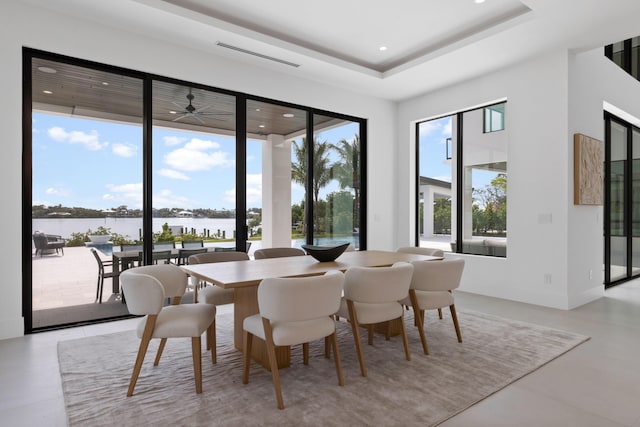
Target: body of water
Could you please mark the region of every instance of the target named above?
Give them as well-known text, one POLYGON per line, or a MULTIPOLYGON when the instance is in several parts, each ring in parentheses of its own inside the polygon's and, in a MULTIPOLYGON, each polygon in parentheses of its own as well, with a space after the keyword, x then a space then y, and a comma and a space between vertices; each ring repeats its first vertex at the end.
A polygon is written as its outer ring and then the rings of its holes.
MULTIPOLYGON (((113 233, 125 236, 132 240, 139 239, 142 228, 142 218, 120 218, 109 217, 105 218, 38 218, 32 220, 32 232, 39 230, 47 234, 61 235, 64 239, 69 239, 72 233, 85 233, 88 229, 95 230, 101 226, 109 229, 113 233)), ((180 227, 189 232, 194 229, 196 234, 202 234, 205 230, 209 230, 209 236, 219 232, 225 234, 226 238, 233 238, 235 229, 235 218, 153 218, 153 233, 161 232, 163 226, 166 222, 171 228, 180 227)))
MULTIPOLYGON (((142 218, 52 218, 32 219, 32 231, 38 230, 48 234, 59 235, 66 239, 70 238, 72 233, 85 233, 88 229, 95 230, 101 226, 109 228, 111 232, 125 236, 132 240, 139 239, 142 228, 142 218)), ((212 218, 153 218, 153 233, 160 232, 165 222, 171 227, 180 227, 189 232, 193 229, 198 234, 202 234, 205 230, 209 230, 209 235, 225 233, 226 237, 230 239, 234 238, 235 224, 235 219, 231 218, 218 219, 212 218)), ((319 245, 335 244, 349 242, 357 248, 359 247, 359 240, 357 236, 350 237, 330 238, 318 238, 314 240, 314 244, 319 245)), ((250 254, 262 247, 262 241, 251 241, 250 254)), ((299 247, 305 243, 305 239, 294 239, 291 247, 299 247)), ((101 249, 105 254, 111 255, 110 245, 101 249)), ((232 246, 230 242, 215 244, 219 246, 232 246)), ((214 244, 206 244, 209 246, 214 244)))

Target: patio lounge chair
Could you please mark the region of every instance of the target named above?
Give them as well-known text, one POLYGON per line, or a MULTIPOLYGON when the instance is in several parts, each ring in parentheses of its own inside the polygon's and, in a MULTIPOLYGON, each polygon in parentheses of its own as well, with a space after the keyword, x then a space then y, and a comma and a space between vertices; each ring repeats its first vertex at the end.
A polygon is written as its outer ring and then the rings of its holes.
POLYGON ((64 254, 63 249, 65 245, 65 240, 61 236, 57 235, 51 235, 38 231, 33 234, 33 239, 36 250, 35 255, 37 256, 39 252, 41 257, 45 251, 51 251, 55 250, 56 255, 61 252, 63 256, 64 254))

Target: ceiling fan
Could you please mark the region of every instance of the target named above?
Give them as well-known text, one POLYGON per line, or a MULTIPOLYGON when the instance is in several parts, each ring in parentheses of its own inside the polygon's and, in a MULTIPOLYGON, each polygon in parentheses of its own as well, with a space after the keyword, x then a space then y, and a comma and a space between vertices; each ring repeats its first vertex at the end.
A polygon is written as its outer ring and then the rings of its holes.
MULTIPOLYGON (((182 110, 175 114, 182 114, 171 121, 176 122, 186 118, 194 118, 202 124, 206 122, 199 116, 226 116, 231 115, 234 113, 226 112, 222 112, 204 111, 211 107, 211 105, 207 105, 197 109, 192 103, 195 98, 192 92, 192 88, 189 88, 189 93, 185 96, 189 102, 186 106, 172 101, 172 103, 182 110)), ((217 120, 225 120, 223 119, 219 119, 212 117, 217 120)))

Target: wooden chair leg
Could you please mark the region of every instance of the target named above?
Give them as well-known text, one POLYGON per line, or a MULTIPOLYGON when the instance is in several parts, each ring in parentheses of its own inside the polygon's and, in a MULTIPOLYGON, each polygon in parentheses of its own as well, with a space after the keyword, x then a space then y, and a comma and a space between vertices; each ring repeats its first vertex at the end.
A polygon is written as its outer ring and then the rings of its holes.
POLYGON ((367 324, 368 338, 368 345, 373 345, 374 324, 370 324, 368 326, 367 324))
POLYGON ((304 365, 308 365, 309 363, 309 343, 303 343, 303 363, 304 365))
POLYGON ((428 348, 426 338, 424 331, 424 321, 423 317, 424 311, 420 309, 415 290, 410 289, 409 294, 411 301, 412 301, 415 319, 414 322, 418 329, 423 349, 424 354, 428 356, 428 348))
POLYGON ((393 322, 389 321, 387 322, 386 323, 385 338, 388 342, 390 340, 391 334, 391 329, 392 323, 393 322))
POLYGON ((142 365, 148 346, 152 336, 156 321, 157 315, 148 316, 144 331, 141 340, 138 352, 127 393, 127 396, 132 396, 142 365))
POLYGON ((408 340, 404 323, 404 312, 403 315, 399 318, 400 322, 400 327, 405 351, 406 359, 406 360, 410 361, 411 360, 409 347, 408 340))
POLYGON ((156 357, 154 361, 154 366, 156 366, 158 365, 165 346, 166 344, 167 338, 162 338, 160 342, 160 344, 157 351, 156 357))
POLYGON ((192 351, 194 371, 195 382, 196 388, 196 393, 198 394, 202 393, 202 377, 201 354, 201 337, 200 336, 196 337, 192 337, 192 351))
POLYGON ((267 319, 263 318, 263 326, 265 334, 266 344, 269 362, 278 406, 279 409, 284 409, 284 406, 281 388, 275 350, 275 346, 273 339, 270 321, 267 319))
POLYGON ((327 336, 324 341, 325 341, 325 358, 330 359, 330 347, 329 349, 330 343, 330 338, 327 336))
POLYGON ((334 352, 334 357, 336 366, 336 370, 338 378, 338 382, 339 386, 344 386, 343 374, 342 370, 340 357, 339 353, 337 337, 337 332, 333 331, 335 332, 330 336, 334 352))
POLYGON ((438 311, 439 319, 443 319, 442 309, 440 308, 438 308, 438 311))
POLYGON ((210 328, 210 332, 208 335, 210 338, 211 344, 210 342, 212 354, 213 359, 213 363, 217 363, 217 348, 216 327, 216 320, 214 316, 214 319, 210 328))
POLYGON ((449 308, 450 308, 450 310, 457 336, 458 342, 462 342, 461 332, 460 329, 454 304, 452 304, 449 308))
POLYGON ((245 330, 243 333, 243 347, 244 351, 243 364, 243 376, 242 380, 243 384, 247 384, 249 381, 249 376, 251 357, 252 345, 252 341, 253 335, 245 330))
POLYGON ((347 304, 355 343, 361 370, 362 377, 366 377, 367 375, 361 344, 360 340, 359 327, 357 320, 354 304, 352 300, 347 300, 347 304))

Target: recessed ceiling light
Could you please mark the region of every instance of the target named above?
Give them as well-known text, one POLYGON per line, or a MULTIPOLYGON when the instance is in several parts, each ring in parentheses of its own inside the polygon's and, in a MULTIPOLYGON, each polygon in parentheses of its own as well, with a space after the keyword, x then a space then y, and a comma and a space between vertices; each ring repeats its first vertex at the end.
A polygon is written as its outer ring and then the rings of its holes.
POLYGON ((49 73, 52 74, 57 72, 58 71, 50 67, 40 66, 42 67, 38 67, 38 70, 45 73, 49 73))
POLYGON ((265 128, 265 125, 259 125, 259 128, 265 128))
POLYGON ((385 51, 387 50, 387 46, 380 46, 379 49, 381 51, 385 51))
POLYGON ((475 0, 473 1, 477 4, 480 4, 485 2, 485 0, 475 0))
POLYGON ((294 116, 294 114, 290 113, 285 113, 284 112, 283 117, 288 118, 293 118, 294 116))
POLYGON ((47 90, 43 90, 43 93, 47 94, 51 94, 54 92, 47 90))
POLYGON ((177 114, 177 112, 175 111, 169 111, 169 114, 177 114))
POLYGON ((256 108, 255 111, 257 111, 257 112, 261 111, 260 108, 256 108))
POLYGON ((102 85, 107 86, 110 84, 107 82, 102 82, 102 85))

